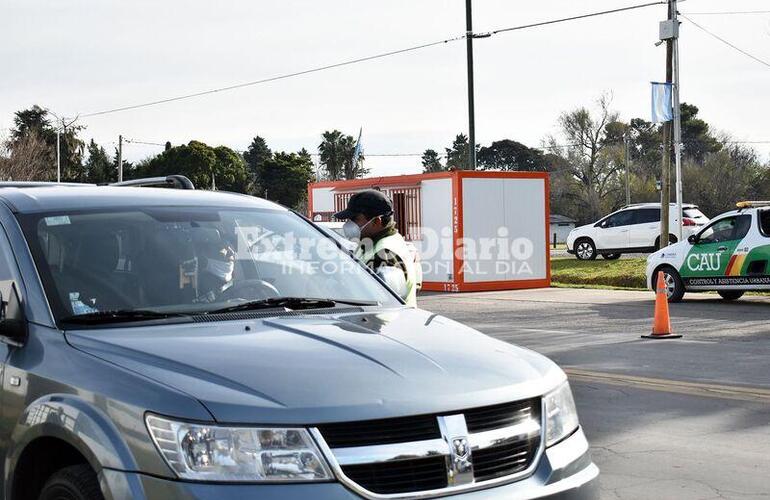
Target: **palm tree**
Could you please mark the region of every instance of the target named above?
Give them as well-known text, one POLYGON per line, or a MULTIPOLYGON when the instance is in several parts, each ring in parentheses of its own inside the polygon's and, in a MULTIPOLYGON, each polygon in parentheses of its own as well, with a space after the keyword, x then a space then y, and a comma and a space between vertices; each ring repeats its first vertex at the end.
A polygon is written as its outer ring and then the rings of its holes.
POLYGON ((320 162, 325 171, 325 177, 329 180, 352 179, 363 177, 369 171, 363 165, 364 155, 359 155, 358 162, 354 163, 354 154, 356 143, 354 138, 337 130, 325 131, 322 135, 322 141, 319 145, 320 162))

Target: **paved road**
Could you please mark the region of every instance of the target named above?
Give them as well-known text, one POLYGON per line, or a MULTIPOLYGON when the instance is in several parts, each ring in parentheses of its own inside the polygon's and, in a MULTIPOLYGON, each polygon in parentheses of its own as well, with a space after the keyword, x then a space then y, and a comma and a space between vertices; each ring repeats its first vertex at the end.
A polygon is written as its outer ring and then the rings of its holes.
POLYGON ((749 297, 735 303, 725 303, 712 295, 689 295, 685 302, 671 306, 673 330, 684 335, 683 340, 640 340, 639 335, 650 331, 653 299, 651 292, 557 289, 461 294, 426 294, 419 298, 420 307, 454 318, 491 335, 544 353, 567 369, 575 393, 582 422, 592 444, 595 462, 601 467, 602 499, 663 499, 770 498, 770 297, 749 297))

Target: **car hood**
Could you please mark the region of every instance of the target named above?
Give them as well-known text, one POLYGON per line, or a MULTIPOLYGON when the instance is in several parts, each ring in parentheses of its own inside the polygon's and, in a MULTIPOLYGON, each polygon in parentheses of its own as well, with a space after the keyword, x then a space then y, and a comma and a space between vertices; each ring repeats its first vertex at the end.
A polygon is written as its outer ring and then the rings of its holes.
POLYGON ((451 411, 532 397, 547 392, 566 378, 555 364, 539 354, 491 338, 447 318, 416 309, 402 308, 336 315, 293 314, 263 319, 71 331, 65 334, 74 347, 183 391, 202 402, 218 422, 308 424, 451 411))

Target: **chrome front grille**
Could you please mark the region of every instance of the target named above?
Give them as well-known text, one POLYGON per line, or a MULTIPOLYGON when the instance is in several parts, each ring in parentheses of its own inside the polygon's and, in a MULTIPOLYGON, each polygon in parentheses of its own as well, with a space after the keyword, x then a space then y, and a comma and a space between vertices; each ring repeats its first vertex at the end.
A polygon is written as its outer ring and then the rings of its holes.
POLYGON ((312 431, 340 480, 356 492, 367 498, 391 498, 428 497, 481 488, 517 480, 532 472, 542 450, 542 410, 540 397, 526 400, 450 413, 368 421, 320 425, 312 431))

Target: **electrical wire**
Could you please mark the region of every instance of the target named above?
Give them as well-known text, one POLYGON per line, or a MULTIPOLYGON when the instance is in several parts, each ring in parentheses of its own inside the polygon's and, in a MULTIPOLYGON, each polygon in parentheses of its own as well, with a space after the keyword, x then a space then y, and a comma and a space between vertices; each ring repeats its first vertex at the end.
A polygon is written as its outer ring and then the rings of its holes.
POLYGON ((184 95, 133 105, 104 110, 80 115, 84 118, 108 114, 141 108, 213 94, 281 80, 331 69, 405 53, 465 39, 465 35, 432 42, 368 56, 344 61, 332 64, 295 72, 232 85, 184 95))
POLYGON ((489 34, 495 34, 532 28, 582 19, 624 12, 648 7, 658 5, 667 4, 667 1, 656 1, 637 5, 591 13, 563 18, 523 25, 499 29, 489 32, 489 34))
POLYGON ((764 14, 770 14, 770 10, 758 10, 754 11, 734 11, 712 12, 692 12, 680 13, 680 15, 741 15, 764 14))
POLYGON ((740 48, 723 38, 695 22, 683 14, 679 15, 686 20, 691 24, 697 28, 703 31, 712 37, 727 45, 737 51, 761 64, 770 68, 770 62, 768 62, 755 56, 752 54, 740 48))
MULTIPOLYGON (((377 54, 290 73, 198 92, 132 105, 103 110, 80 115, 81 118, 91 117, 131 110, 188 99, 277 81, 327 70, 374 60, 445 44, 466 39, 469 33, 463 35, 377 54)), ((487 37, 495 34, 526 29, 616 13, 644 8, 656 5, 666 4, 666 1, 660 1, 652 2, 615 9, 596 12, 570 17, 499 29, 488 33, 470 34, 473 38, 487 37)))

